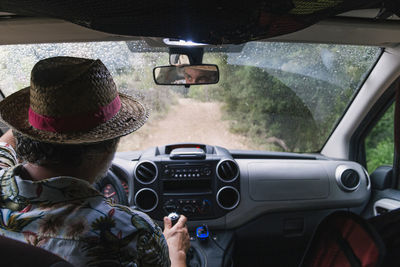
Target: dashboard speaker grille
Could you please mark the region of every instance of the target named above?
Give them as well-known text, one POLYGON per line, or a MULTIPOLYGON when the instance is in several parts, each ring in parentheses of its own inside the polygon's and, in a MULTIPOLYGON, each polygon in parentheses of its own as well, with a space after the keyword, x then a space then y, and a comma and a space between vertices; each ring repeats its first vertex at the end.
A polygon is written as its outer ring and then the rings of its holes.
POLYGON ((158 170, 156 165, 152 162, 148 161, 145 161, 138 164, 135 170, 135 175, 137 180, 142 183, 145 184, 149 184, 153 182, 156 178, 158 174, 158 170))

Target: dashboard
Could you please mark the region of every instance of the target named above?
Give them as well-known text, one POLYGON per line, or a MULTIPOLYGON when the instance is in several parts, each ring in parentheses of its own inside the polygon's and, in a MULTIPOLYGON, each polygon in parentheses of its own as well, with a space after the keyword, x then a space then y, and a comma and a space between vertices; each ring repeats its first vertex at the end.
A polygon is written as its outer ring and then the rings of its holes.
MULTIPOLYGON (((215 239, 225 244, 218 244, 222 260, 226 258, 227 251, 239 252, 238 256, 244 253, 249 257, 234 257, 239 266, 244 266, 250 262, 254 266, 263 266, 266 260, 273 264, 296 266, 313 232, 320 221, 331 212, 335 210, 348 210, 360 213, 367 203, 371 193, 371 184, 368 174, 362 166, 355 162, 330 159, 320 155, 274 152, 242 151, 228 150, 222 147, 188 143, 154 147, 144 151, 118 152, 113 162, 112 170, 121 182, 128 204, 146 213, 157 222, 161 222, 163 217, 172 212, 183 214, 188 218, 188 229, 193 232, 198 226, 206 225, 215 239), (287 264, 282 264, 282 257, 287 257, 287 264)), ((191 246, 201 248, 203 254, 216 253, 215 248, 205 246, 203 242, 195 245, 195 238, 191 246)), ((104 185, 102 191, 106 196, 116 197, 111 185, 104 185)), ((224 266, 218 263, 214 266, 224 266)))

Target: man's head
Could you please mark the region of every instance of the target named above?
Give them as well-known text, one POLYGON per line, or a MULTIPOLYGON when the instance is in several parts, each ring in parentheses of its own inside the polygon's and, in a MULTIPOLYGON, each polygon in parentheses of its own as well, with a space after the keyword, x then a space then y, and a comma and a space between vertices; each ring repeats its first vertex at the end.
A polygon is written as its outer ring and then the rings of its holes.
POLYGON ((33 140, 28 137, 24 136, 17 132, 13 132, 16 140, 16 152, 21 160, 43 167, 54 170, 66 170, 71 169, 76 173, 85 174, 85 177, 78 177, 84 179, 91 183, 96 182, 105 175, 110 166, 116 150, 119 140, 119 138, 112 139, 92 144, 83 144, 73 145, 55 144, 37 141, 33 140))
POLYGON ((184 75, 186 83, 187 84, 204 84, 213 83, 217 82, 218 78, 217 77, 217 71, 215 67, 214 66, 204 65, 200 65, 198 66, 185 66, 184 69, 184 75))
POLYGON ((107 68, 98 60, 67 57, 56 57, 39 61, 34 67, 31 74, 31 85, 9 96, 0 103, 0 116, 3 121, 12 128, 17 140, 17 152, 21 158, 30 163, 49 168, 58 169, 70 167, 92 169, 88 174, 96 176, 107 170, 116 149, 119 137, 130 133, 142 126, 147 119, 148 114, 144 106, 131 97, 117 92, 116 86, 107 68))

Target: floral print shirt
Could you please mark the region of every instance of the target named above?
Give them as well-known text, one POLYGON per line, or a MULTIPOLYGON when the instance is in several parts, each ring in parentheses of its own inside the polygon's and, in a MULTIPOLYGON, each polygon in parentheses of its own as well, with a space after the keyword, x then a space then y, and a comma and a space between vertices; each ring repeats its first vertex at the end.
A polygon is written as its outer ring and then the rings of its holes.
POLYGON ((11 146, 0 142, 0 234, 47 250, 58 255, 76 266, 169 266, 170 263, 167 244, 160 228, 145 214, 125 206, 113 204, 87 182, 73 177, 57 177, 40 181, 22 180, 20 176, 23 166, 17 164, 16 154, 11 146))

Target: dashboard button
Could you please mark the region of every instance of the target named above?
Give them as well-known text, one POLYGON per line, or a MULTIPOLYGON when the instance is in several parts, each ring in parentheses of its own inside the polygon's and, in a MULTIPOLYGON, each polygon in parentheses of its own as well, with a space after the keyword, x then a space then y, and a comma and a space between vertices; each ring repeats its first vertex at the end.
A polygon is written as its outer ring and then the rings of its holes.
POLYGON ((165 202, 163 208, 164 206, 164 210, 168 213, 175 212, 177 209, 177 207, 174 201, 174 200, 171 199, 165 202))
POLYGON ((195 208, 191 205, 185 205, 182 210, 184 211, 182 212, 189 213, 193 213, 195 212, 195 208))
POLYGON ((207 199, 203 199, 201 205, 200 209, 201 213, 206 213, 209 209, 211 205, 210 201, 207 199))

